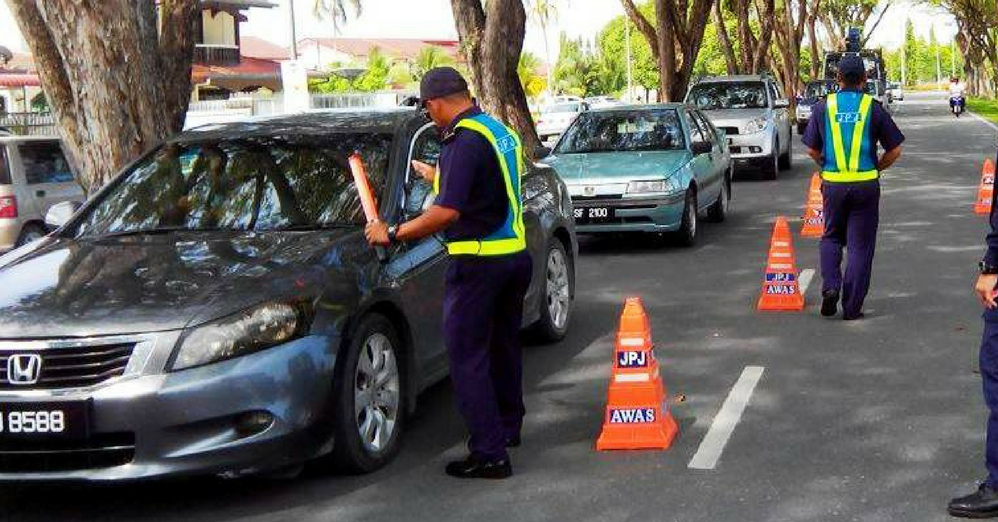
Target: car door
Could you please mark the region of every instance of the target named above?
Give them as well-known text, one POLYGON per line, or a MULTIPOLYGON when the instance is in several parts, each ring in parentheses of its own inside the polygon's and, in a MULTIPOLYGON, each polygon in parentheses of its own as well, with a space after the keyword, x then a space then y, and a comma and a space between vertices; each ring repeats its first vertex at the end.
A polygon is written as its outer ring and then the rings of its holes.
POLYGON ((84 201, 84 193, 76 180, 59 140, 29 140, 17 144, 14 158, 11 163, 21 170, 21 177, 24 182, 21 192, 25 202, 26 214, 30 213, 35 218, 42 218, 51 206, 64 201, 84 201))
POLYGON ((700 110, 694 110, 693 114, 700 126, 702 132, 712 144, 712 152, 709 156, 711 167, 711 171, 712 183, 717 183, 719 189, 727 169, 727 159, 726 144, 721 139, 716 130, 700 110))
MULTIPOLYGON (((415 353, 423 385, 436 380, 448 369, 442 326, 443 310, 444 282, 447 255, 442 240, 436 235, 418 241, 406 243, 397 247, 392 253, 386 267, 387 274, 397 283, 398 295, 407 313, 416 347, 415 353)), ((400 176, 398 182, 403 184, 400 221, 416 218, 433 199, 432 187, 420 177, 411 166, 411 160, 417 160, 436 165, 439 160, 441 145, 439 133, 434 124, 427 124, 418 130, 410 141, 405 167, 407 171, 405 176, 400 176)))
MULTIPOLYGON (((715 153, 712 147, 712 152, 696 155, 691 162, 691 170, 699 188, 698 205, 703 207, 716 199, 717 193, 720 189, 720 185, 717 181, 716 176, 713 172, 713 161, 712 157, 715 153)), ((706 133, 692 110, 684 111, 690 133, 690 143, 691 151, 693 143, 702 142, 712 143, 708 133, 706 133)))
POLYGON ((787 107, 778 107, 777 102, 784 99, 783 95, 775 81, 768 82, 771 100, 771 106, 774 113, 774 120, 781 148, 789 150, 791 143, 789 111, 787 107))

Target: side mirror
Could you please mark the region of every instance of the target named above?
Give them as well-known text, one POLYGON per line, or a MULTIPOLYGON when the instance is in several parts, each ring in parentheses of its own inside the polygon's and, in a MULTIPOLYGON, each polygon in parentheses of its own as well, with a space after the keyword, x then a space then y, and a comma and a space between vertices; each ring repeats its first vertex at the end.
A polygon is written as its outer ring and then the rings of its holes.
POLYGON ((533 153, 534 159, 539 160, 547 157, 551 155, 552 149, 548 147, 544 146, 541 146, 534 148, 533 153))
POLYGON ((71 218, 83 205, 81 202, 75 201, 59 202, 48 209, 44 219, 45 224, 49 229, 54 230, 60 228, 66 224, 71 218))
POLYGON ((789 107, 789 101, 786 99, 777 99, 774 103, 774 107, 777 108, 785 108, 789 107))
POLYGON ((698 155, 710 153, 712 151, 713 147, 711 143, 706 141, 699 141, 692 144, 692 151, 694 155, 698 155))

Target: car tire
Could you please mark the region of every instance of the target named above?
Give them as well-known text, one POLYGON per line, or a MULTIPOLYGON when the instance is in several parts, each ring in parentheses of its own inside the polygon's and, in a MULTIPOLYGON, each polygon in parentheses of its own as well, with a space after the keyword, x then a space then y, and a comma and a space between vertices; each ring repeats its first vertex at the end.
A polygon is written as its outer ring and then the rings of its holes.
POLYGON ((694 188, 690 187, 687 191, 680 229, 675 234, 676 241, 679 246, 689 247, 696 244, 698 228, 697 194, 694 188))
POLYGON ((780 160, 779 147, 779 143, 778 141, 774 143, 772 157, 765 160, 762 166, 763 178, 767 180, 776 180, 778 176, 780 160))
POLYGON ((352 473, 369 473, 387 464, 398 452, 405 425, 406 388, 399 356, 403 346, 392 322, 378 314, 371 314, 362 318, 351 335, 348 346, 335 373, 333 404, 334 449, 331 458, 336 467, 352 473), (362 391, 369 400, 357 398, 362 391))
POLYGON ((552 238, 549 246, 545 263, 544 294, 540 300, 540 317, 532 328, 532 332, 539 342, 546 343, 554 343, 562 340, 567 334, 571 318, 574 290, 574 280, 572 266, 572 260, 568 254, 564 245, 558 238, 552 238))
POLYGON ((721 189, 717 199, 708 209, 708 221, 715 223, 720 223, 724 221, 728 213, 731 196, 731 173, 730 169, 725 175, 721 183, 721 189))
POLYGON ((792 145, 789 145, 787 151, 779 157, 778 164, 778 168, 782 170, 788 170, 792 168, 792 145))
POLYGON ((32 223, 24 226, 15 245, 16 247, 20 247, 40 239, 44 237, 47 233, 45 229, 40 225, 32 223))

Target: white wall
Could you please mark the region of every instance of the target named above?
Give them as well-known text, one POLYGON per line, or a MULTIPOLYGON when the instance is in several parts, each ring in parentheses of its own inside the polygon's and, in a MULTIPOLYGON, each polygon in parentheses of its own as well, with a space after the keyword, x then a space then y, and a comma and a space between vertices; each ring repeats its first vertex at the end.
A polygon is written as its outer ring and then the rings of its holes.
POLYGON ((235 20, 229 13, 220 11, 213 16, 211 10, 202 10, 203 25, 204 29, 204 44, 209 45, 224 45, 233 46, 237 45, 235 34, 235 20))
POLYGON ((316 70, 326 70, 333 62, 350 63, 354 61, 354 57, 345 53, 335 51, 331 48, 318 45, 314 42, 308 42, 303 46, 299 46, 300 61, 304 63, 306 67, 316 70))

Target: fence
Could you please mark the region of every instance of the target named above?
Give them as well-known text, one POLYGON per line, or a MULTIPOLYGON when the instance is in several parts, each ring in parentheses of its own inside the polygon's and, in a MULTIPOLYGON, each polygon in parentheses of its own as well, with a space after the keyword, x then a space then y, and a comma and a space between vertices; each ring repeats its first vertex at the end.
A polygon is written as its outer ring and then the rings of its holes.
POLYGON ((0 114, 0 127, 4 128, 15 134, 21 135, 42 136, 57 136, 57 130, 55 126, 54 117, 50 112, 31 112, 29 113, 10 113, 0 114))

